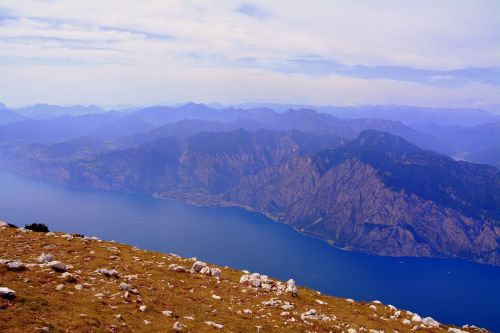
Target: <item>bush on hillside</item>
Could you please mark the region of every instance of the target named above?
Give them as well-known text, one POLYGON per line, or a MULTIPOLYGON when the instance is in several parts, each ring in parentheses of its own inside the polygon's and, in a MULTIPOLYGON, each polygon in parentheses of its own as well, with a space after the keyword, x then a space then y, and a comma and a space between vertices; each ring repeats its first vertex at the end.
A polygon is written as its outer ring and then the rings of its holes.
POLYGON ((45 224, 41 223, 34 223, 25 225, 25 229, 31 230, 37 232, 49 232, 49 230, 48 228, 45 224))

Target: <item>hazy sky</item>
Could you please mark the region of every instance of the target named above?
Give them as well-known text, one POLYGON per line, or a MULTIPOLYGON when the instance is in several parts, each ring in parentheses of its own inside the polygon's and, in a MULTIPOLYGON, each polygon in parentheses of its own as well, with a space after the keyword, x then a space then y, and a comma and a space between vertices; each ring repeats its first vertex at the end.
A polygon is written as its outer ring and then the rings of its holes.
POLYGON ((233 103, 255 101, 346 105, 391 103, 436 106, 478 106, 500 103, 500 1, 463 0, 366 0, 325 1, 305 0, 240 1, 132 0, 0 0, 0 101, 10 105, 22 105, 40 102, 67 104, 151 104, 183 102, 187 101, 233 103))

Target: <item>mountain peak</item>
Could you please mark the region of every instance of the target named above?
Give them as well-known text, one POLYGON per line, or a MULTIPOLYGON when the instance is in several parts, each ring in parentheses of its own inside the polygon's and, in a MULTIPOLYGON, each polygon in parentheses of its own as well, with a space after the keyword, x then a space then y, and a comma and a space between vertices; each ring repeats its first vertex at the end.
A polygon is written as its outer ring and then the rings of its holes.
POLYGON ((388 133, 374 130, 363 130, 358 136, 355 140, 351 141, 350 145, 355 145, 363 150, 394 153, 401 154, 422 151, 422 150, 413 144, 398 136, 393 135, 388 133))

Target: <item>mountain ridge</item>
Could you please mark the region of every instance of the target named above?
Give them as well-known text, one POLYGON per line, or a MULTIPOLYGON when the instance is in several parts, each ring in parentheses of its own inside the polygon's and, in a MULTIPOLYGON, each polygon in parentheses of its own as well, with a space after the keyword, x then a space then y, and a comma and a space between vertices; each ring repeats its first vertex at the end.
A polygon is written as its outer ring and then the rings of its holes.
POLYGON ((76 161, 42 161, 35 155, 29 160, 14 152, 0 160, 4 168, 52 179, 71 185, 151 194, 160 197, 179 199, 192 203, 214 205, 235 205, 261 212, 302 232, 311 234, 339 247, 384 255, 405 256, 456 257, 500 266, 499 243, 500 172, 493 167, 455 161, 451 158, 421 149, 401 138, 377 131, 365 131, 352 141, 344 141, 333 135, 320 136, 294 131, 279 132, 264 130, 249 132, 241 129, 232 132, 200 133, 187 139, 165 138, 133 148, 100 153, 76 161))

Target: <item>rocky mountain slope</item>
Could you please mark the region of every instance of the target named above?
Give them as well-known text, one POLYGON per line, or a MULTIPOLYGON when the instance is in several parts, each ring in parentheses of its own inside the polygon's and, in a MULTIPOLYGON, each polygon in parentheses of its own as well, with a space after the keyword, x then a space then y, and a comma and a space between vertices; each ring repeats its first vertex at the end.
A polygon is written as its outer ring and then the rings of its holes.
POLYGON ((318 292, 297 286, 293 280, 282 282, 260 274, 207 264, 194 258, 188 259, 175 255, 146 251, 123 244, 70 234, 32 232, 28 230, 8 227, 6 223, 0 222, 0 332, 214 332, 372 332, 449 332, 458 333, 487 331, 473 326, 455 327, 376 301, 362 302, 322 295, 318 292))
POLYGON ((296 131, 267 131, 249 132, 238 130, 224 133, 201 133, 186 139, 165 138, 133 148, 95 154, 85 158, 70 161, 41 156, 39 150, 34 153, 10 151, 0 158, 0 166, 23 173, 51 179, 74 186, 86 186, 130 192, 137 192, 184 200, 195 204, 235 205, 261 212, 304 233, 320 238, 338 247, 383 255, 408 256, 456 257, 500 266, 499 236, 500 232, 500 172, 494 167, 455 161, 448 157, 421 149, 399 137, 376 131, 364 131, 354 140, 346 142, 332 134, 315 135, 296 131))

